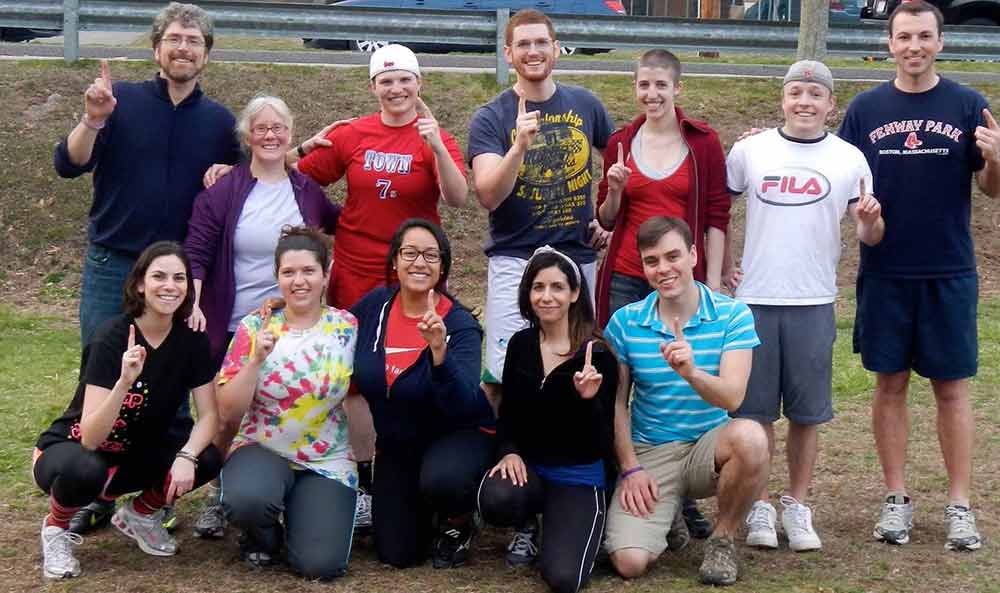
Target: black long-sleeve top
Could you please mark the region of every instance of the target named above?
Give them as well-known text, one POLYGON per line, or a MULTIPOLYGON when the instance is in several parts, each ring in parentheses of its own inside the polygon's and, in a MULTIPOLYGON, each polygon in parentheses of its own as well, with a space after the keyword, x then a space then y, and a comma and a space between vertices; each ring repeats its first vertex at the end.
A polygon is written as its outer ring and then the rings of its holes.
POLYGON ((515 333, 508 344, 502 380, 503 392, 497 424, 500 456, 516 452, 528 463, 559 466, 588 464, 608 458, 612 452, 614 404, 618 381, 617 360, 603 343, 595 342, 592 353, 592 364, 603 377, 598 393, 591 399, 581 398, 573 382, 573 374, 583 369, 586 343, 569 359, 559 364, 545 377, 540 347, 540 329, 528 328, 515 333))

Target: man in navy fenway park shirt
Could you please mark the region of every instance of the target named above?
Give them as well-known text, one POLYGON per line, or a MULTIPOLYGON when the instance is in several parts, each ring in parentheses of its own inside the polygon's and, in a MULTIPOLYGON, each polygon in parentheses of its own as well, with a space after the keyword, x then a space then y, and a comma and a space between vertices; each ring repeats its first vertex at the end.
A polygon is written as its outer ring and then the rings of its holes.
POLYGON ((875 246, 861 245, 854 344, 866 369, 877 373, 872 415, 876 444, 888 493, 873 534, 876 539, 896 544, 907 544, 913 521, 913 508, 904 483, 908 426, 906 399, 911 370, 931 380, 938 413, 937 427, 949 480, 949 502, 944 512, 948 527, 945 546, 949 550, 976 550, 982 545, 970 506, 971 460, 974 428, 969 395, 969 379, 977 372, 977 274, 970 227, 972 177, 987 196, 1000 197, 1000 130, 981 94, 937 75, 934 60, 943 47, 941 11, 921 0, 900 4, 889 19, 889 49, 896 61, 896 78, 857 96, 847 111, 839 135, 865 153, 874 177, 875 195, 882 204, 886 230, 883 240, 875 246))

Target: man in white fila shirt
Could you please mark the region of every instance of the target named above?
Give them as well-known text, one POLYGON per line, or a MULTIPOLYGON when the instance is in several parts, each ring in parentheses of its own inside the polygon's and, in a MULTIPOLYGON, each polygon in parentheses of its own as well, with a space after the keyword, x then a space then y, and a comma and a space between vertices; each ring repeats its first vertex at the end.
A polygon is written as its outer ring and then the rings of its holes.
MULTIPOLYGON (((733 194, 747 194, 746 227, 742 266, 744 275, 730 274, 726 276, 738 299, 750 305, 762 345, 755 349, 745 400, 732 416, 757 420, 765 427, 773 457, 775 440, 773 424, 782 412, 790 420, 786 445, 790 483, 779 500, 783 504, 782 523, 792 551, 820 550, 821 542, 812 525, 811 509, 804 505, 818 451, 817 426, 832 419, 832 352, 836 331, 833 304, 837 294, 836 269, 841 247, 840 220, 846 210, 855 221, 857 236, 868 246, 880 242, 884 229, 879 202, 865 190, 873 187, 871 171, 860 150, 826 131, 826 120, 835 107, 834 82, 830 70, 820 62, 803 60, 792 65, 784 78, 781 101, 785 124, 735 143, 727 159, 727 182, 733 194)), ((777 549, 776 512, 765 485, 748 515, 747 545, 777 549)))

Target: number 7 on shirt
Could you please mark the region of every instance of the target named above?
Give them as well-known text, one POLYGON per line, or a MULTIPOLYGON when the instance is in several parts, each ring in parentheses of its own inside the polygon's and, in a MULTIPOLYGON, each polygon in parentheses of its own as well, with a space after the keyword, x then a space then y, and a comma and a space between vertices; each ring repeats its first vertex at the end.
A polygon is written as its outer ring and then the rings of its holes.
POLYGON ((383 200, 389 197, 389 192, 391 185, 391 180, 387 179, 376 179, 376 186, 379 191, 379 198, 383 200))

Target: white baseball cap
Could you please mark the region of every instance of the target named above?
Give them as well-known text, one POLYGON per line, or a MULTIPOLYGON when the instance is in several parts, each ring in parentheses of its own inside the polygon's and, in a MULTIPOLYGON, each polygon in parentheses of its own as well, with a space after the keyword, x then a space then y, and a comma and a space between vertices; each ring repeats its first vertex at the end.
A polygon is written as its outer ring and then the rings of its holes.
POLYGON ((370 79, 374 79, 377 75, 387 71, 400 70, 410 72, 420 78, 419 64, 415 55, 409 48, 399 44, 390 44, 376 50, 371 56, 369 70, 370 79))

